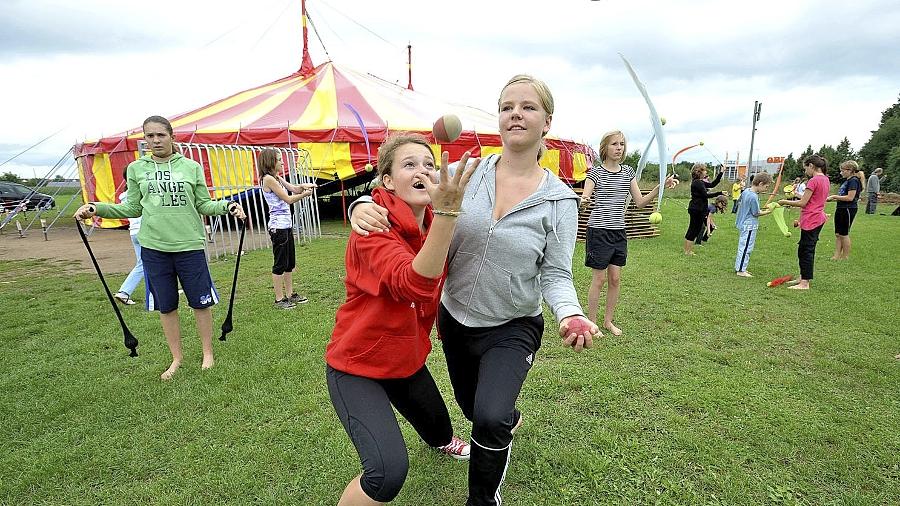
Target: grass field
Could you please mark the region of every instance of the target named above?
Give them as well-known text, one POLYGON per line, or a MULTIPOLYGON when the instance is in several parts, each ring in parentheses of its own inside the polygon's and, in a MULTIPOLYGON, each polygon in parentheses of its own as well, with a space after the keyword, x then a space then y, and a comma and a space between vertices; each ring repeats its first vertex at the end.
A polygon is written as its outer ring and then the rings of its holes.
MULTIPOLYGON (((757 277, 743 280, 733 275, 736 235, 731 214, 715 215, 720 228, 693 259, 679 254, 686 222, 685 199, 665 201, 661 238, 631 241, 616 321, 626 334, 602 339, 595 348, 578 355, 562 347, 551 323, 520 400, 526 423, 516 437, 503 495, 507 505, 660 504, 896 504, 900 495, 900 398, 900 326, 897 299, 900 276, 900 218, 860 214, 854 227, 851 261, 829 262, 834 246, 832 223, 826 224, 816 255, 816 273, 811 292, 766 288, 765 280, 797 271, 796 239, 784 239, 766 217, 749 268, 757 277)), ((128 358, 118 326, 95 274, 59 275, 59 265, 44 261, 0 261, 0 348, 3 354, 0 408, 0 504, 335 504, 345 483, 360 472, 357 457, 330 404, 325 386, 323 352, 343 294, 342 275, 346 228, 330 222, 328 236, 298 250, 300 286, 311 302, 288 313, 271 308, 270 251, 249 252, 242 260, 233 332, 226 343, 216 341, 217 367, 200 372, 200 347, 189 312, 182 311, 186 364, 171 383, 157 379, 170 360, 157 317, 134 306, 124 310, 129 326, 141 342, 138 358, 128 358)), ((464 504, 467 464, 440 456, 424 446, 403 421, 412 466, 398 505, 464 504)), ((453 400, 439 345, 428 360, 461 435, 470 429, 453 400)), ((230 292, 233 259, 214 263, 211 270, 222 294, 230 292)), ((590 272, 583 265, 583 244, 576 246, 574 275, 584 304, 590 272)), ((226 313, 223 304, 215 312, 217 327, 226 313)), ((115 286, 124 276, 110 276, 115 286)))

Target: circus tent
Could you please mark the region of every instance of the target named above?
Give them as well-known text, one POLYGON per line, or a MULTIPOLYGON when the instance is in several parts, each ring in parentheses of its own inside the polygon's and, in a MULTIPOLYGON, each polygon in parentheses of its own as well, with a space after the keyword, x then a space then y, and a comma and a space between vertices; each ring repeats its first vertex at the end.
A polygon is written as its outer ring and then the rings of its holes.
MULTIPOLYGON (((501 152, 497 116, 479 109, 454 103, 329 62, 313 68, 304 45, 304 60, 300 70, 284 78, 242 92, 170 118, 178 142, 201 144, 271 146, 300 148, 308 151, 315 175, 321 182, 342 180, 347 187, 370 180, 374 173, 366 170, 368 164, 376 165, 378 147, 391 131, 421 132, 431 140, 436 154, 447 150, 453 160, 469 149, 478 157, 501 152), (462 121, 463 134, 451 144, 438 144, 431 135, 432 122, 443 114, 456 114, 462 121)), ((74 146, 85 200, 115 202, 117 190, 121 188, 124 168, 138 157, 138 143, 143 137, 141 129, 136 129, 74 146)), ((549 137, 545 141, 549 150, 540 163, 568 182, 581 181, 593 158, 592 148, 573 141, 549 137)), ((217 171, 225 170, 212 160, 204 164, 208 183, 212 188, 221 176, 217 171)), ((102 226, 118 226, 117 220, 107 220, 102 226)), ((330 191, 339 191, 343 185, 329 185, 330 191)), ((248 180, 240 183, 249 186, 256 183, 248 180)))

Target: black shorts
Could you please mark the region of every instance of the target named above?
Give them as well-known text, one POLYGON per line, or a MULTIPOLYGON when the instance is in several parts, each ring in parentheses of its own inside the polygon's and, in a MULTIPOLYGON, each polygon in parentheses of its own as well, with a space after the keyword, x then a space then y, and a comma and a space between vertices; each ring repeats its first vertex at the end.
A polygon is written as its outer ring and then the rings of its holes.
POLYGON ((702 209, 704 210, 688 210, 689 217, 690 219, 689 226, 685 235, 685 239, 689 241, 695 241, 702 232, 705 232, 706 222, 706 218, 708 214, 708 210, 702 209))
POLYGON ((272 269, 272 274, 279 275, 293 271, 295 267, 295 252, 294 239, 291 228, 270 230, 269 231, 270 238, 272 242, 274 261, 272 269))
POLYGON ((585 265, 591 269, 605 270, 610 264, 621 267, 626 266, 627 252, 627 238, 625 229, 608 229, 587 227, 585 265))
POLYGON ((857 208, 840 208, 835 210, 834 221, 835 235, 845 236, 849 235, 849 231, 851 227, 857 212, 857 208))

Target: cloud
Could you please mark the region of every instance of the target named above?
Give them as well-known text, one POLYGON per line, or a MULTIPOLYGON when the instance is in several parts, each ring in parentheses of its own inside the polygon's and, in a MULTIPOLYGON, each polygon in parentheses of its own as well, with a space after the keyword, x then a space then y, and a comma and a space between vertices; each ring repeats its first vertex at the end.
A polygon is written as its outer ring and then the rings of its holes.
MULTIPOLYGON (((896 51, 900 11, 893 2, 879 0, 853 3, 757 2, 739 7, 731 3, 691 3, 688 10, 680 3, 654 5, 655 15, 648 15, 642 2, 629 3, 611 11, 612 20, 597 22, 585 31, 577 19, 566 25, 572 29, 555 31, 552 36, 534 37, 527 33, 518 33, 512 36, 511 50, 539 57, 563 58, 576 67, 608 69, 621 66, 616 53, 622 52, 637 66, 643 67, 646 79, 656 81, 676 76, 689 81, 714 76, 739 79, 752 75, 764 75, 782 83, 797 83, 812 79, 830 79, 863 75, 900 77, 900 52, 896 51), (619 23, 617 15, 629 21, 619 23)), ((477 43, 490 45, 490 36, 483 36, 477 43)), ((551 26, 556 20, 550 18, 544 23, 551 26)))
MULTIPOLYGON (((0 57, 25 59, 43 56, 70 55, 104 55, 122 53, 150 53, 186 47, 197 49, 240 31, 255 37, 263 36, 273 20, 281 21, 284 17, 283 0, 256 0, 252 2, 224 2, 213 0, 156 0, 152 4, 105 0, 71 2, 67 0, 4 0, 0 5, 0 57)), ((291 20, 296 23, 299 19, 299 13, 295 13, 291 20)))
MULTIPOLYGON (((0 4, 0 56, 7 58, 28 58, 42 55, 57 54, 128 52, 158 44, 158 36, 152 33, 152 28, 129 12, 113 3, 101 9, 90 11, 76 2, 14 0, 0 4)), ((174 38, 164 44, 172 45, 178 41, 174 38)))
MULTIPOLYGON (((877 126, 881 111, 896 102, 900 77, 900 10, 889 0, 795 0, 758 0, 754 2, 615 0, 548 3, 544 0, 520 0, 513 3, 461 0, 436 14, 401 1, 319 0, 308 2, 314 23, 328 47, 327 57, 312 30, 309 39, 315 64, 331 58, 337 63, 406 85, 406 42, 413 44, 413 80, 416 90, 493 112, 501 86, 515 73, 528 72, 549 82, 557 102, 551 133, 596 145, 602 132, 618 127, 627 133, 631 149, 642 148, 651 134, 646 108, 617 55, 627 55, 666 119, 670 151, 703 140, 716 157, 749 150, 752 101, 759 100, 764 104, 754 151, 773 155, 836 143, 846 135, 858 150, 877 126)), ((0 127, 0 138, 23 149, 67 124, 71 127, 41 147, 50 166, 73 142, 135 127, 147 114, 177 114, 294 72, 300 64, 299 2, 292 0, 256 0, 249 2, 158 0, 152 4, 99 0, 7 0, 0 3, 0 73, 5 79, 0 108, 10 120, 0 127)), ((691 155, 712 158, 706 150, 692 150, 691 155)))

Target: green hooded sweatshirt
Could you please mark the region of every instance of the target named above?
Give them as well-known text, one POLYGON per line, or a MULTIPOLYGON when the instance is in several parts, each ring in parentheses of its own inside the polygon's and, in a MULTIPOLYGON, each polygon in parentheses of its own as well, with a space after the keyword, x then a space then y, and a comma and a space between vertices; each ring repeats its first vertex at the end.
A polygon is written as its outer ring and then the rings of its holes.
POLYGON ((127 168, 127 203, 119 204, 95 203, 98 215, 104 218, 124 218, 143 217, 137 240, 143 247, 165 252, 178 252, 204 249, 205 243, 204 227, 200 215, 222 215, 227 212, 228 200, 211 201, 202 167, 197 163, 176 152, 165 162, 155 162, 149 154, 133 162, 127 168))

